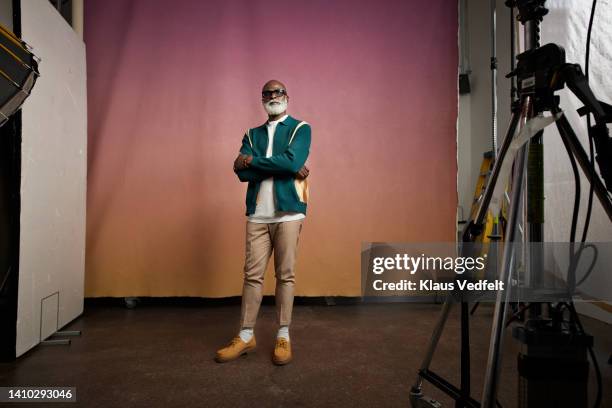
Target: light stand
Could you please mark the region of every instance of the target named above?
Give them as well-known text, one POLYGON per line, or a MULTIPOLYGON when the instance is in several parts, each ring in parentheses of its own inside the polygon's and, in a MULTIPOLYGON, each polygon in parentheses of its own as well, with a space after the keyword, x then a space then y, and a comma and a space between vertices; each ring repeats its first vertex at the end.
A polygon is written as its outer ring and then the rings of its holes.
MULTIPOLYGON (((450 295, 444 304, 415 383, 411 389, 410 400, 413 407, 441 407, 439 403, 423 395, 422 388, 423 380, 428 381, 455 400, 455 407, 495 407, 501 361, 502 339, 505 326, 506 310, 512 286, 512 271, 516 268, 517 258, 514 249, 524 196, 524 185, 527 184, 527 221, 531 224, 528 233, 530 242, 542 242, 542 176, 539 172, 542 159, 541 139, 544 127, 554 120, 571 159, 579 164, 608 216, 612 222, 612 201, 607 191, 612 191, 612 145, 606 124, 612 120, 612 109, 595 98, 578 64, 565 63, 565 51, 554 43, 539 47, 539 23, 547 12, 543 0, 510 0, 505 4, 518 9, 518 18, 525 28, 527 50, 518 56, 517 68, 508 75, 517 79, 518 98, 512 109, 513 113, 508 130, 501 145, 477 213, 464 229, 463 242, 473 242, 482 234, 488 210, 492 205, 494 216, 499 209, 499 198, 493 195, 499 191, 498 183, 505 183, 504 162, 514 160, 510 205, 499 279, 505 283, 505 290, 497 292, 482 400, 478 403, 470 394, 469 347, 469 316, 467 312, 467 302, 462 301, 461 308, 461 383, 459 388, 430 370, 430 365, 452 305, 450 295), (578 112, 595 116, 595 125, 588 130, 594 137, 599 168, 608 190, 591 164, 587 155, 559 106, 559 97, 553 94, 567 85, 585 106, 578 112), (530 143, 522 145, 515 158, 509 154, 512 141, 525 137, 530 143), (547 121, 541 115, 548 111, 554 116, 547 121)), ((531 313, 531 321, 523 331, 516 330, 514 334, 526 344, 545 329, 564 331, 558 316, 550 320, 542 320, 540 307, 537 303, 531 313)), ((540 258, 530 259, 531 279, 537 280, 542 270, 540 258)), ((577 347, 589 347, 589 338, 585 335, 576 343, 577 347)), ((574 287, 573 271, 571 267, 568 279, 570 284, 568 296, 572 295, 574 287)), ((585 401, 566 401, 568 407, 577 407, 585 401)), ((575 312, 572 305, 569 309, 575 321, 575 312)), ((532 343, 534 349, 542 343, 532 343)))

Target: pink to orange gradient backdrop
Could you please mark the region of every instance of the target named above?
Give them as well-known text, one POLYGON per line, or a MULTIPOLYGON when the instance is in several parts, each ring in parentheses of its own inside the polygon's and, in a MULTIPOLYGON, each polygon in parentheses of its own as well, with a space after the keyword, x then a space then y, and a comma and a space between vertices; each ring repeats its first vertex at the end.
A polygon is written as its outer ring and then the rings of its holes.
MULTIPOLYGON (((246 185, 239 182, 231 168, 246 129, 264 123, 266 117, 261 105, 260 88, 269 78, 284 81, 290 94, 289 114, 312 125, 312 147, 307 164, 311 170, 309 208, 300 243, 296 275, 296 294, 305 296, 360 295, 360 243, 368 241, 418 242, 455 241, 456 181, 456 148, 458 32, 457 2, 445 0, 414 1, 398 0, 374 1, 339 0, 283 1, 270 0, 176 1, 146 0, 122 1, 88 0, 85 4, 85 39, 87 48, 89 145, 86 280, 86 296, 232 296, 241 294, 244 247, 246 185)), ((265 292, 273 293, 274 281, 269 263, 265 292)))

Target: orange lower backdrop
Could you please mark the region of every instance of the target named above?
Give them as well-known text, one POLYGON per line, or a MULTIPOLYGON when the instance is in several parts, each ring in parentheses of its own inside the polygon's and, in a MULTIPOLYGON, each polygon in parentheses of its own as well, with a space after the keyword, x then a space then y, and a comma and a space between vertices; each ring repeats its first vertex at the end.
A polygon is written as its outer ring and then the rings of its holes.
MULTIPOLYGON (((85 35, 88 67, 89 155, 86 273, 86 296, 232 296, 241 294, 245 223, 244 204, 246 185, 240 183, 231 170, 244 130, 265 122, 259 91, 266 80, 274 78, 286 83, 290 95, 289 114, 312 124, 312 138, 309 212, 301 236, 296 274, 296 294, 310 296, 336 295, 355 296, 360 294, 360 248, 363 241, 454 241, 456 204, 457 32, 457 2, 434 0, 414 6, 404 0, 371 2, 340 1, 175 1, 170 8, 164 0, 117 1, 91 0, 85 4, 85 35)), ((267 293, 273 293, 274 279, 270 273, 266 279, 267 293)))

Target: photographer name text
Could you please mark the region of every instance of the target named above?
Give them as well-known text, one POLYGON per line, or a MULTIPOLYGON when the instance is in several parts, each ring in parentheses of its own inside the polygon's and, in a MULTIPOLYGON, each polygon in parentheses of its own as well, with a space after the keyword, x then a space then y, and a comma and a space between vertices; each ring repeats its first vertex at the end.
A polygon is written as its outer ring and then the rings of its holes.
POLYGON ((475 281, 459 280, 452 282, 439 282, 429 279, 414 281, 404 279, 394 282, 387 282, 379 279, 372 282, 373 289, 377 291, 452 291, 456 290, 465 291, 504 291, 504 282, 500 280, 491 281, 484 279, 475 281))

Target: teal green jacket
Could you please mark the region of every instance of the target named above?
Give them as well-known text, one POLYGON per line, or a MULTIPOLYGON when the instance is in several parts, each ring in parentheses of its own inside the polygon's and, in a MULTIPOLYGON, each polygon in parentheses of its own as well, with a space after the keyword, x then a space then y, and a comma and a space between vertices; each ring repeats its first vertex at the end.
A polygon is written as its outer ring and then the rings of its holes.
POLYGON ((307 205, 307 195, 304 189, 305 181, 296 180, 295 175, 304 165, 308 157, 311 143, 311 128, 309 124, 288 116, 283 122, 279 122, 276 128, 273 140, 272 157, 265 158, 268 145, 268 137, 266 123, 258 127, 248 130, 243 137, 240 153, 254 157, 247 169, 235 171, 241 182, 248 182, 246 198, 246 216, 255 213, 256 203, 261 181, 270 177, 274 177, 274 189, 277 211, 306 213, 307 205))

